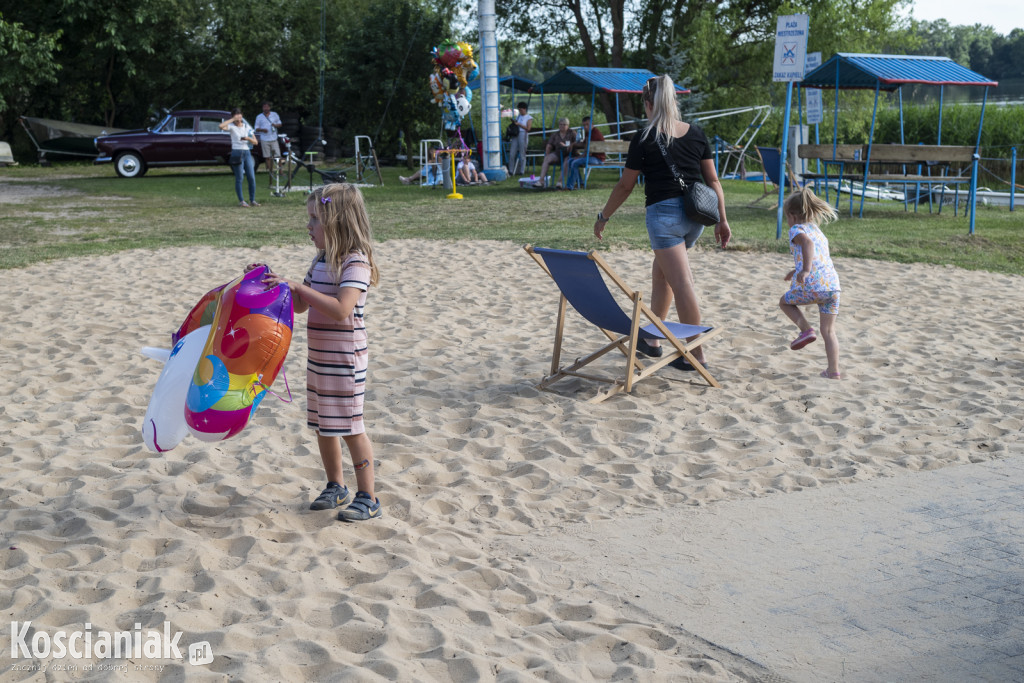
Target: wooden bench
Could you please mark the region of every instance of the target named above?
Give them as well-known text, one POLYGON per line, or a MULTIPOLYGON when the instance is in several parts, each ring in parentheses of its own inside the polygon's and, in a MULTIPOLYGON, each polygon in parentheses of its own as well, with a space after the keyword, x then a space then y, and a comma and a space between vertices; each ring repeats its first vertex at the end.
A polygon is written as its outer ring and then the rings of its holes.
MULTIPOLYGON (((589 156, 596 154, 606 154, 606 161, 596 164, 587 164, 580 169, 583 175, 583 185, 585 189, 591 170, 605 168, 618 170, 620 174, 625 167, 625 158, 630 144, 629 140, 609 139, 610 140, 590 141, 589 156)), ((582 154, 588 154, 585 147, 582 154)))
MULTIPOLYGON (((971 167, 974 161, 974 148, 966 146, 884 144, 877 143, 870 146, 864 145, 836 145, 834 152, 832 145, 798 145, 798 157, 810 161, 820 161, 824 167, 824 173, 803 173, 804 180, 846 180, 876 183, 914 185, 919 198, 921 185, 954 185, 958 196, 960 186, 971 183, 971 167), (838 172, 830 172, 831 165, 838 165, 838 172)), ((826 185, 826 201, 828 196, 828 185, 826 185)), ((839 199, 837 190, 837 209, 839 199)), ((954 205, 955 213, 958 200, 954 205)))

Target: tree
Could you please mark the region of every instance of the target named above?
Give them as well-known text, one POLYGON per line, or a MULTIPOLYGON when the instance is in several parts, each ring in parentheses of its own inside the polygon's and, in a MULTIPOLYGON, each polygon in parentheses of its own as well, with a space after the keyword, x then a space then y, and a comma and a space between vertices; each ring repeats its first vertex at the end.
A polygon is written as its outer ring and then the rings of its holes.
MULTIPOLYGON (((576 58, 589 66, 658 68, 657 57, 667 58, 673 50, 687 54, 686 73, 696 90, 707 95, 710 106, 719 107, 770 101, 774 90, 769 77, 777 16, 802 12, 810 14, 810 49, 830 53, 836 51, 868 51, 898 43, 893 37, 905 28, 896 11, 909 0, 807 0, 803 2, 784 2, 780 0, 712 0, 704 2, 677 0, 498 0, 498 11, 507 34, 519 35, 537 45, 538 50, 558 51, 567 58, 576 58)), ((615 115, 611 101, 603 103, 606 115, 615 115)))
POLYGON ((40 85, 56 82, 60 67, 55 58, 60 32, 38 35, 26 29, 19 23, 8 23, 0 13, 0 63, 4 64, 0 72, 0 111, 20 108, 28 99, 32 90, 40 85))

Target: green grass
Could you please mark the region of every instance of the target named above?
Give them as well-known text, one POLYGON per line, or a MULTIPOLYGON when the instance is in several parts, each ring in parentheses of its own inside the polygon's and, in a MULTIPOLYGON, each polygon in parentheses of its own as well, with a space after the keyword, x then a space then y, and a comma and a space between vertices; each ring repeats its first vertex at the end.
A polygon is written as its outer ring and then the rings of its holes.
MULTIPOLYGON (((0 169, 0 195, 27 189, 36 192, 25 202, 0 204, 0 268, 14 268, 49 259, 111 253, 126 249, 197 245, 257 247, 266 245, 306 244, 304 193, 296 192, 279 199, 268 195, 266 174, 257 175, 257 198, 264 206, 247 210, 236 207, 232 177, 226 168, 156 170, 137 180, 118 179, 110 165, 62 164, 52 168, 24 167, 0 169)), ((644 222, 643 192, 638 188, 610 222, 602 244, 592 237, 593 216, 601 209, 617 176, 611 171, 594 172, 589 190, 570 193, 521 190, 513 180, 493 186, 460 188, 464 200, 447 200, 443 189, 400 185, 398 168, 384 168, 385 185, 364 190, 377 241, 408 238, 453 240, 493 239, 571 249, 606 248, 649 248, 644 222)), ((842 215, 839 221, 826 227, 833 255, 946 265, 1024 275, 1024 213, 979 205, 975 235, 969 237, 966 217, 954 217, 949 207, 937 214, 904 212, 902 204, 867 201, 864 220, 842 215)), ((763 192, 761 184, 728 180, 725 185, 729 220, 734 234, 731 248, 747 251, 788 252, 786 241, 777 239, 773 196, 753 207, 747 206, 763 192)), ((700 243, 708 249, 712 244, 710 229, 700 243)), ((296 183, 309 177, 301 172, 296 183)))

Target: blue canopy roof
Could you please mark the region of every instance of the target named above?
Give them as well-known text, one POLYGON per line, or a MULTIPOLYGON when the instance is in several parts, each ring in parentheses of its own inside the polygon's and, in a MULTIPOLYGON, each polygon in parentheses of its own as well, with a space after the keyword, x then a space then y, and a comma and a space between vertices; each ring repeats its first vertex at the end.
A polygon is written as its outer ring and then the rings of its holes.
MULTIPOLYGON (((521 76, 509 75, 498 77, 498 82, 499 86, 506 86, 518 91, 527 92, 532 92, 539 91, 539 83, 530 79, 521 76)), ((481 88, 481 79, 477 78, 469 82, 467 86, 470 90, 475 90, 481 88)))
POLYGON ((905 84, 912 84, 997 86, 998 83, 966 68, 946 57, 936 57, 905 55, 885 55, 838 53, 823 64, 806 75, 799 85, 805 88, 871 89, 894 90, 905 84))
MULTIPOLYGON (((547 79, 541 86, 544 93, 592 93, 595 89, 600 92, 641 94, 645 82, 657 74, 645 69, 604 68, 592 67, 568 67, 547 79)), ((679 94, 687 94, 689 90, 676 85, 676 89, 679 94)))

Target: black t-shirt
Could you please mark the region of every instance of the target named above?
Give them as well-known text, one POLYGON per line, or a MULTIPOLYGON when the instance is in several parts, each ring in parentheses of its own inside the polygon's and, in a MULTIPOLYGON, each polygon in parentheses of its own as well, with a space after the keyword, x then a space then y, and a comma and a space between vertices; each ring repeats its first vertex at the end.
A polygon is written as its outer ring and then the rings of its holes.
MULTIPOLYGON (((682 192, 656 142, 653 131, 642 141, 642 132, 635 134, 630 143, 625 164, 626 168, 642 172, 645 178, 646 207, 670 198, 681 196, 682 192)), ((713 158, 710 145, 702 129, 692 123, 684 136, 673 139, 666 149, 686 183, 704 180, 700 165, 701 160, 713 158)))

